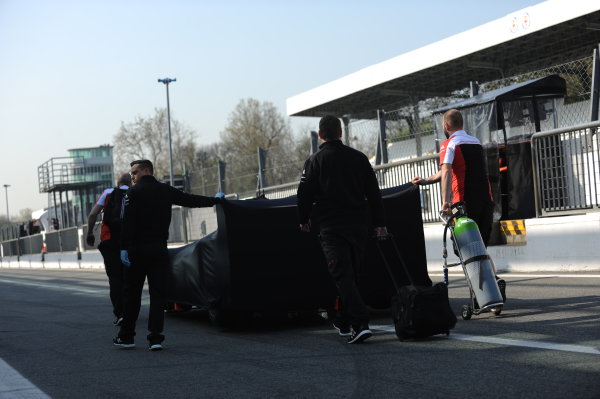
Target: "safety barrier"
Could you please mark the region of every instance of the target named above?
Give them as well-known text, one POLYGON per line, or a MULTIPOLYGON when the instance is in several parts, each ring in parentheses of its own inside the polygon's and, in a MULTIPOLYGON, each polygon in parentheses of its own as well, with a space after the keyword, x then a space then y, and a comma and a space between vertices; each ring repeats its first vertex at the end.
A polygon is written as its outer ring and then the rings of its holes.
POLYGON ((42 248, 43 240, 42 234, 37 234, 30 236, 22 237, 20 238, 2 242, 1 244, 1 252, 2 256, 18 256, 34 254, 40 253, 42 248))
MULTIPOLYGON (((425 178, 435 174, 438 170, 438 154, 432 154, 421 157, 375 166, 374 169, 379 181, 380 188, 384 189, 405 184, 411 181, 414 177, 419 176, 425 178)), ((439 183, 430 185, 421 186, 421 203, 423 222, 432 222, 439 221, 439 214, 441 202, 441 195, 439 183)))
POLYGON ((596 121, 572 127, 537 133, 532 136, 532 154, 534 186, 536 212, 538 217, 547 216, 565 215, 600 208, 600 191, 598 187, 600 181, 599 144, 598 131, 600 127, 600 122, 596 121))
MULTIPOLYGON (((438 171, 438 154, 432 154, 421 157, 375 166, 374 169, 381 189, 402 185, 409 182, 416 176, 427 177, 434 174, 438 171)), ((439 184, 422 186, 421 191, 421 203, 423 214, 423 220, 426 222, 434 222, 439 220, 439 213, 441 201, 441 194, 439 184)), ((298 182, 294 182, 286 184, 264 188, 262 192, 266 198, 271 199, 284 198, 296 194, 298 186, 298 182)))
MULTIPOLYGON (((597 134, 600 129, 600 122, 593 122, 571 127, 536 133, 531 137, 533 178, 536 212, 538 217, 564 215, 600 210, 600 162, 599 157, 600 139, 597 134)), ((424 156, 375 166, 375 172, 382 189, 408 183, 415 176, 427 177, 438 171, 438 154, 424 156)), ((216 229, 216 216, 212 210, 199 211, 195 210, 184 211, 179 207, 174 207, 169 234, 169 243, 185 242, 203 237, 216 229)), ((43 234, 48 253, 56 252, 79 251, 82 244, 84 251, 96 249, 85 244, 86 226, 82 228, 71 228, 43 234)), ((9 240, 1 243, 2 256, 15 256, 40 253, 42 246, 42 234, 9 240)), ((421 187, 421 202, 424 222, 437 222, 441 200, 440 186, 435 184, 421 187)), ((297 192, 298 181, 264 188, 261 192, 266 198, 275 199, 293 195, 297 192)), ((96 233, 97 243, 99 238, 96 233)))

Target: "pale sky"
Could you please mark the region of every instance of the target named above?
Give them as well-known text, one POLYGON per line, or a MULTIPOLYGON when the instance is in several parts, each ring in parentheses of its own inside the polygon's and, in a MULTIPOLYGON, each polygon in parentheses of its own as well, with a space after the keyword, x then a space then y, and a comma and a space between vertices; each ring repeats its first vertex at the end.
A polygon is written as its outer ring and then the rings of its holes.
MULTIPOLYGON (((53 157, 68 156, 67 149, 111 144, 122 122, 129 123, 137 116, 152 116, 155 108, 166 107, 165 87, 156 80, 167 76, 178 80, 170 86, 171 116, 196 131, 199 145, 217 142, 231 112, 240 99, 250 97, 274 103, 285 116, 285 99, 358 70, 539 3, 539 0, 469 0, 452 2, 445 0, 363 0, 246 1, 240 0, 145 0, 141 1, 115 0, 0 0, 0 185, 9 184, 8 192, 10 213, 13 218, 24 208, 38 209, 47 206, 47 195, 38 192, 37 167, 53 157)), ((315 120, 292 117, 292 125, 296 130, 315 120)), ((6 214, 5 192, 0 194, 0 214, 6 214)))

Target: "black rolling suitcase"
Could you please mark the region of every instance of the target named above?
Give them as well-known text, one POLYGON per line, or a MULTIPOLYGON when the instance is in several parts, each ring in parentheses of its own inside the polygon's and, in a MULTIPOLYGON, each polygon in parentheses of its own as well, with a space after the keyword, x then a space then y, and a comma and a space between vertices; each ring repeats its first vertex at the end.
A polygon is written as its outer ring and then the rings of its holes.
POLYGON ((457 319, 449 304, 447 285, 442 282, 431 286, 415 285, 408 269, 395 242, 389 235, 383 242, 390 243, 410 283, 409 285, 399 287, 391 268, 390 264, 381 248, 381 242, 376 243, 383 261, 397 292, 392 298, 391 308, 396 335, 401 340, 416 338, 423 338, 438 334, 444 334, 448 335, 450 330, 455 326, 457 319))

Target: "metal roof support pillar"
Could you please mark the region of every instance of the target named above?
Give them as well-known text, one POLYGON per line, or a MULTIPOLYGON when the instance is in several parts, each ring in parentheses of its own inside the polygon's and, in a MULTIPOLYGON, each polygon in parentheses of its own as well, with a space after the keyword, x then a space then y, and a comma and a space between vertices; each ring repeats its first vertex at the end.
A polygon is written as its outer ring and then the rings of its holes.
POLYGON ((479 94, 479 85, 477 81, 470 81, 470 97, 473 97, 479 94))
POLYGON ((349 115, 345 115, 341 117, 343 124, 343 143, 348 146, 350 145, 350 139, 349 124, 350 122, 349 115))
POLYGON ((260 195, 260 191, 262 191, 266 185, 265 168, 266 170, 266 154, 267 150, 258 146, 258 190, 257 196, 260 195))
POLYGON ((379 161, 378 163, 376 158, 376 164, 384 164, 388 163, 387 135, 386 134, 386 122, 385 111, 382 109, 378 109, 377 113, 379 124, 379 137, 378 144, 377 148, 378 148, 379 161))
POLYGON ((84 212, 84 202, 85 200, 84 191, 80 189, 78 192, 79 202, 80 209, 80 213, 82 224, 83 225, 87 224, 86 223, 86 218, 84 212))
POLYGON ((311 155, 315 154, 318 150, 319 139, 318 134, 316 131, 312 131, 310 132, 311 138, 311 155))
POLYGON ((218 191, 222 193, 226 193, 226 183, 225 179, 226 173, 226 163, 223 161, 219 159, 218 162, 218 181, 219 187, 218 191))
POLYGON ((600 103, 600 44, 594 49, 593 56, 592 81, 591 90, 590 118, 591 121, 595 121, 599 119, 600 103))
POLYGON ((421 157, 423 152, 422 147, 421 133, 421 129, 419 111, 419 106, 414 104, 413 109, 413 114, 411 126, 410 125, 411 130, 411 134, 415 137, 416 153, 416 157, 421 157))
POLYGON ((64 230, 65 226, 63 203, 62 191, 59 191, 60 212, 60 223, 59 228, 64 230))
POLYGON ((66 205, 66 212, 65 216, 66 220, 66 227, 71 227, 71 211, 69 205, 69 200, 68 191, 65 191, 66 205))
POLYGON ((87 217, 88 214, 89 216, 88 208, 88 204, 90 200, 90 189, 86 187, 85 190, 85 196, 86 197, 82 198, 82 215, 85 215, 83 221, 84 219, 84 223, 86 223, 87 217))
MULTIPOLYGON (((54 210, 54 217, 53 219, 59 220, 58 215, 57 203, 56 198, 56 191, 53 191, 52 194, 52 200, 53 198, 52 206, 51 210, 54 210)), ((53 220, 52 221, 53 223, 53 220)))

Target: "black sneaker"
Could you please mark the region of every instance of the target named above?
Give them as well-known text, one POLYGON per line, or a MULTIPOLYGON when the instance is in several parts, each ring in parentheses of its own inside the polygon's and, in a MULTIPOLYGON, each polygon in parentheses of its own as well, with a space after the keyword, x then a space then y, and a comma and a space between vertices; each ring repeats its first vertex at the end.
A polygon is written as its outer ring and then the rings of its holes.
POLYGON ((353 330, 352 334, 350 338, 347 342, 350 344, 354 344, 363 342, 364 341, 372 336, 372 333, 368 325, 365 324, 355 328, 353 325, 352 331, 353 330))
POLYGON ((149 343, 149 350, 152 351, 159 351, 163 349, 163 347, 161 343, 149 343))
POLYGON ((114 322, 113 321, 114 326, 121 326, 121 325, 123 321, 123 317, 121 316, 118 317, 117 316, 114 322))
POLYGON ((338 320, 334 320, 333 322, 333 326, 338 332, 340 336, 351 336, 352 334, 351 329, 349 324, 338 320))
POLYGON ((135 344, 133 338, 124 339, 120 337, 115 337, 113 340, 113 344, 116 346, 123 348, 134 348, 135 344))
POLYGON ((498 286, 504 303, 506 302, 506 284, 505 280, 497 277, 497 279, 496 281, 498 286))

